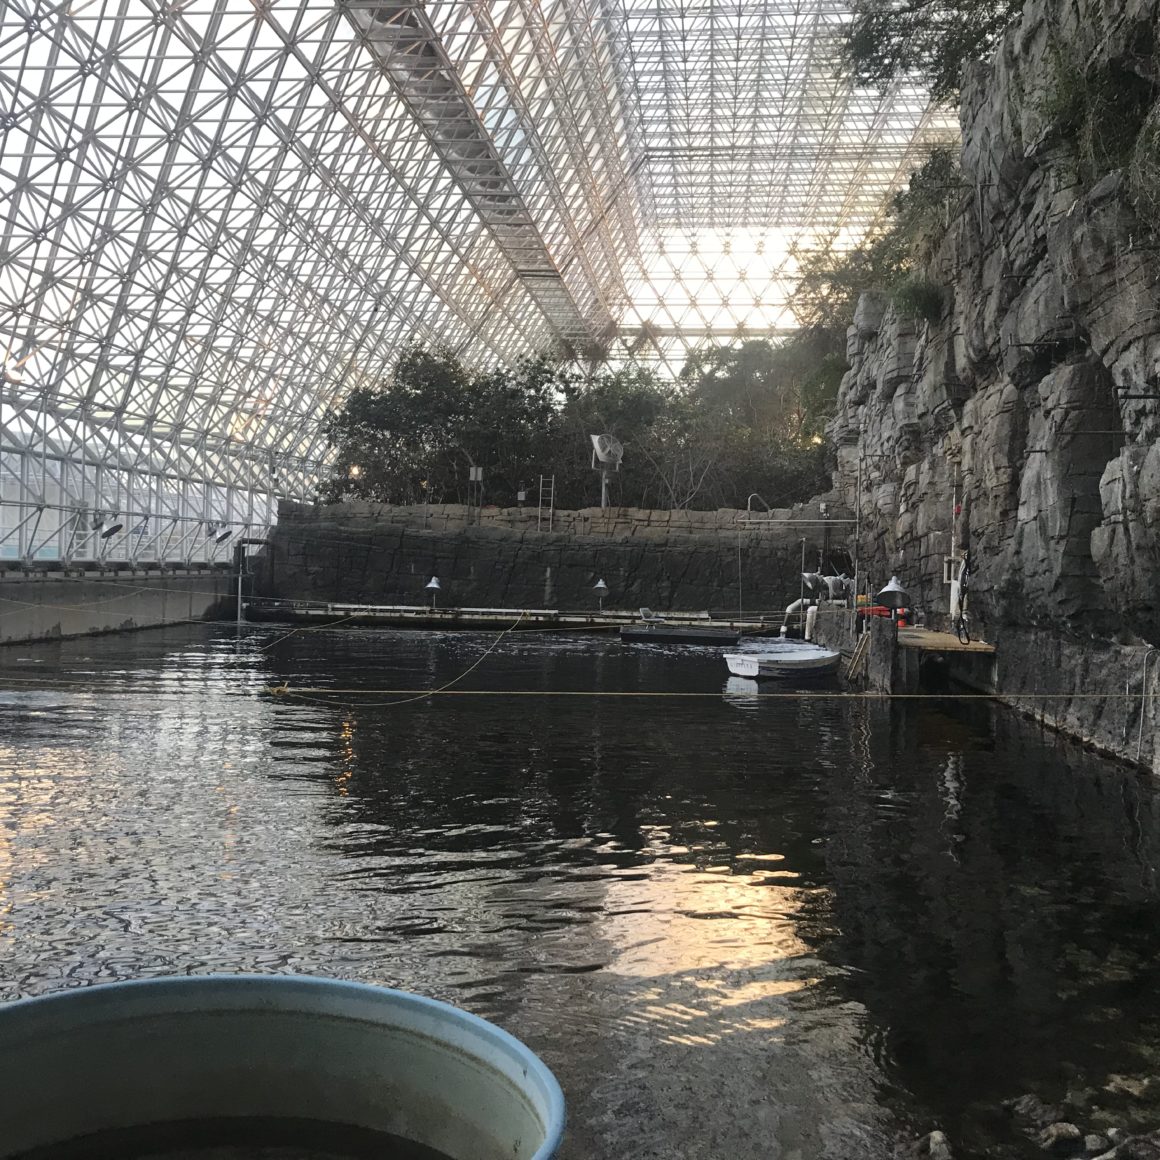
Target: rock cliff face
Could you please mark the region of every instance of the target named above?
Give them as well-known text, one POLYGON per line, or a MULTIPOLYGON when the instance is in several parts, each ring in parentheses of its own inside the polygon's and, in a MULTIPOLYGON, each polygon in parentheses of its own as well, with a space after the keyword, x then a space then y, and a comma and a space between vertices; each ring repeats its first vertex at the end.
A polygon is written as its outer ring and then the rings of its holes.
MULTIPOLYGON (((919 607, 946 614, 943 558, 969 544, 973 562, 972 621, 998 645, 1012 699, 1099 745, 1134 756, 1139 724, 1123 692, 1139 694, 1143 652, 1160 636, 1160 237, 1141 213, 1141 156, 1112 146, 1150 133, 1160 172, 1160 0, 1029 0, 1020 28, 1009 34, 995 60, 969 76, 962 102, 963 168, 969 194, 927 275, 945 290, 943 315, 930 323, 902 317, 883 295, 864 295, 847 339, 850 365, 830 432, 837 451, 836 489, 862 516, 861 556, 875 581, 898 571, 919 607), (1065 696, 1105 689, 1121 695, 1085 709, 1065 696), (1036 699, 1049 665, 1072 665, 1071 673, 1050 673, 1055 700, 1036 699)), ((1144 726, 1143 758, 1153 755, 1151 710, 1144 726)))

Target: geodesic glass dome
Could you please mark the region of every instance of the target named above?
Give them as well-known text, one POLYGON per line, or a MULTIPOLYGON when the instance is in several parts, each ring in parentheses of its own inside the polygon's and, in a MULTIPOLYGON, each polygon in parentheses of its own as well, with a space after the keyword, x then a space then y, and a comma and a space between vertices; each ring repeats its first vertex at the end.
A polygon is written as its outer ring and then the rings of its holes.
POLYGON ((679 366, 689 348, 705 341, 784 333, 797 244, 859 240, 929 146, 954 134, 953 120, 916 89, 852 90, 835 70, 835 38, 849 7, 829 0, 342 0, 70 0, 0 0, 0 343, 5 347, 0 458, 0 559, 212 559, 229 539, 268 523, 276 495, 307 494, 323 454, 318 421, 354 384, 381 379, 406 341, 446 342, 471 360, 500 360, 560 343, 679 366))

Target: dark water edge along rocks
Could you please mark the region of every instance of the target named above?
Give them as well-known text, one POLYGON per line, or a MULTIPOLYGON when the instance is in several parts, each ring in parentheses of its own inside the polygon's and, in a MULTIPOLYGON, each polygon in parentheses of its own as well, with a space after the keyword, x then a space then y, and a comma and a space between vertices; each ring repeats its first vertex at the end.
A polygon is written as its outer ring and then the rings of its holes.
POLYGON ((1160 769, 1160 725, 1151 660, 1145 689, 1144 658, 1160 640, 1160 220, 1140 180, 1155 182, 1160 108, 1159 1, 1030 1, 992 63, 972 67, 961 103, 963 198, 926 275, 942 291, 943 308, 934 321, 905 317, 884 294, 864 295, 847 338, 850 365, 829 430, 836 456, 835 490, 862 515, 860 556, 873 576, 898 574, 933 626, 945 627, 948 608, 943 559, 968 544, 972 556, 971 615, 976 634, 999 645, 999 688, 1020 710, 1111 753, 1160 769), (1109 140, 1108 117, 1128 144, 1118 153, 1091 144, 1109 140))

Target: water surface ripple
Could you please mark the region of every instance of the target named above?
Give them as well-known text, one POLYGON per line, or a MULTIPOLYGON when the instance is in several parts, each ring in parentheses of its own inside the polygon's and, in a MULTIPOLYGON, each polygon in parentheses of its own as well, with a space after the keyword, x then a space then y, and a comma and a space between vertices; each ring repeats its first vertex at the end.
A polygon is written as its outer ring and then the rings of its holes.
POLYGON ((757 699, 750 683, 727 680, 717 653, 548 634, 510 635, 460 687, 487 691, 687 691, 713 694, 696 699, 484 695, 350 705, 265 697, 270 683, 341 689, 417 689, 449 682, 494 643, 494 637, 332 629, 279 638, 285 630, 195 626, 123 637, 6 648, 0 660, 0 999, 139 975, 220 971, 311 972, 398 986, 461 1004, 529 1041, 559 1075, 570 1103, 567 1158, 886 1158, 901 1133, 944 1126, 966 1155, 1024 1155, 1025 1147, 994 1107, 1027 1091, 1076 1101, 1108 1122, 1160 1124, 1146 1092, 1160 1049, 1156 797, 1150 782, 979 705, 757 699))

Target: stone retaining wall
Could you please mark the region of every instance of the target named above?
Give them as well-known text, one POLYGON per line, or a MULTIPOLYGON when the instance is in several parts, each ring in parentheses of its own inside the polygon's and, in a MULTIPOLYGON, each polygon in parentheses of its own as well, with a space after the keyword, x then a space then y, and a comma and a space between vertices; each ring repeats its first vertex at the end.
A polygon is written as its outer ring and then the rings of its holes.
MULTIPOLYGON (((723 536, 735 539, 739 522, 753 521, 760 527, 788 526, 804 521, 839 518, 822 496, 811 503, 788 508, 749 511, 727 508, 708 511, 641 509, 628 507, 540 510, 533 506, 499 508, 495 506, 471 507, 459 504, 391 505, 351 499, 325 509, 327 519, 340 520, 346 527, 400 527, 437 532, 459 531, 471 527, 615 539, 630 538, 666 539, 672 536, 723 536)), ((295 504, 284 504, 279 520, 306 521, 314 509, 295 504)), ((852 512, 842 513, 852 520, 852 512)))
MULTIPOLYGON (((425 585, 432 575, 440 577, 439 603, 463 607, 521 607, 585 609, 596 607, 595 582, 603 578, 610 589, 605 607, 685 611, 707 609, 729 613, 779 609, 798 596, 804 544, 807 570, 815 569, 827 535, 817 504, 786 511, 781 518, 802 523, 737 525, 738 512, 651 512, 623 509, 558 512, 554 532, 537 532, 525 509, 493 509, 480 525, 467 524, 465 508, 432 509, 424 530, 422 508, 396 508, 359 502, 315 507, 284 502, 268 547, 256 561, 256 594, 273 597, 366 603, 426 603, 425 585)), ((844 526, 828 529, 835 544, 844 542, 844 526)))

